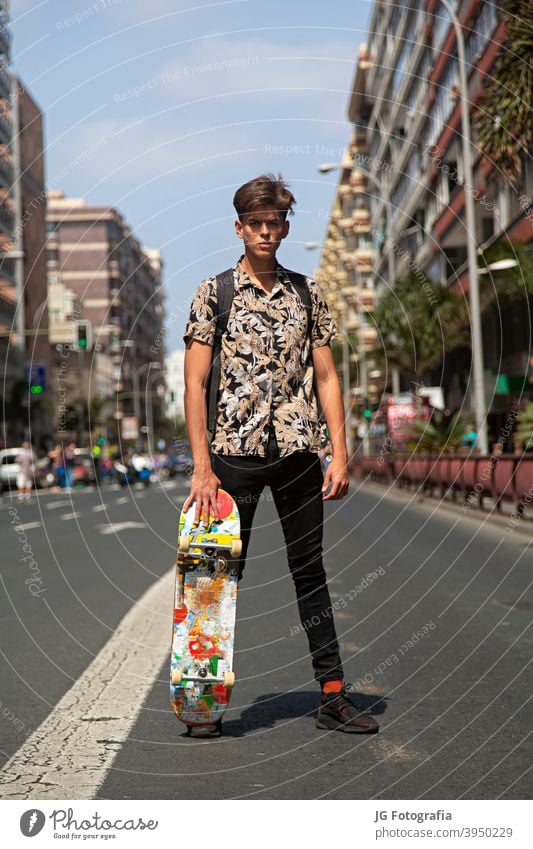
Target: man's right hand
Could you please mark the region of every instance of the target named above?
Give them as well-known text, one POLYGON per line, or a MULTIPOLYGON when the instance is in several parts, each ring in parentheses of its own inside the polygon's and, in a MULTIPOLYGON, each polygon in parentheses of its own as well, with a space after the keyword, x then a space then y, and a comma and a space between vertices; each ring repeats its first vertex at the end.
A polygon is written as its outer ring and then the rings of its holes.
POLYGON ((212 515, 215 519, 220 520, 216 497, 218 488, 221 483, 220 479, 214 474, 210 466, 204 470, 195 470, 192 477, 190 493, 183 506, 183 513, 187 512, 193 502, 196 501, 196 507, 194 521, 199 524, 201 517, 206 525, 209 521, 209 516, 212 515))

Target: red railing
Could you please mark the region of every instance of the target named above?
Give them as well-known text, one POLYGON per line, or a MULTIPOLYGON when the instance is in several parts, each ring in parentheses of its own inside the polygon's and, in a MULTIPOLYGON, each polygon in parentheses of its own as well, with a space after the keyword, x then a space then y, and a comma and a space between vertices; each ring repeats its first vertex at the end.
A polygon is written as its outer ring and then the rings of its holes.
POLYGON ((432 495, 437 494, 443 497, 448 493, 456 500, 459 496, 463 501, 483 507, 483 499, 489 496, 494 498, 499 511, 504 500, 516 505, 517 512, 521 514, 532 512, 533 496, 533 455, 504 455, 487 456, 459 455, 435 457, 422 457, 414 456, 393 458, 389 456, 357 457, 352 460, 350 467, 353 475, 360 480, 370 479, 388 483, 395 482, 398 486, 421 489, 432 495))

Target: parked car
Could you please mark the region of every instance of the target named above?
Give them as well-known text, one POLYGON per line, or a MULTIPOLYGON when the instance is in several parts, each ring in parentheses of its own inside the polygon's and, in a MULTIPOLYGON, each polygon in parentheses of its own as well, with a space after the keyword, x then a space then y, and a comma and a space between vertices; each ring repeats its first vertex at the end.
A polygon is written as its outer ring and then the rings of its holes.
POLYGON ((6 489, 17 490, 17 476, 19 472, 19 464, 16 462, 18 454, 23 450, 20 446, 13 448, 7 448, 0 451, 0 492, 6 489))

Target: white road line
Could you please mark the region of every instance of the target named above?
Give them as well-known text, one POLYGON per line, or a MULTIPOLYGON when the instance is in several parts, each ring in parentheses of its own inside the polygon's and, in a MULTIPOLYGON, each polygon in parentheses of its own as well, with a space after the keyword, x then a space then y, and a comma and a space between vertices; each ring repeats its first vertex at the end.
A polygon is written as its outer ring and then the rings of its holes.
POLYGON ((81 516, 81 512, 75 511, 71 513, 62 514, 60 518, 65 521, 77 518, 81 516))
POLYGON ((126 740, 155 681, 170 648, 172 595, 175 570, 174 566, 147 590, 122 619, 113 635, 74 685, 62 698, 50 714, 10 759, 0 773, 3 799, 93 799, 106 778, 117 752, 126 740))
POLYGON ((131 529, 141 528, 145 528, 146 524, 144 522, 127 521, 119 523, 113 523, 102 525, 97 525, 96 527, 101 534, 111 534, 131 529))
POLYGON ((72 502, 68 500, 62 500, 54 503, 48 504, 46 505, 46 509, 50 510, 65 506, 69 506, 73 503, 72 502))
POLYGON ((25 531, 26 530, 37 528, 42 526, 42 523, 39 521, 35 521, 33 522, 27 523, 23 522, 22 525, 25 531))
POLYGON ((95 512, 103 511, 107 509, 109 505, 105 504, 101 504, 93 507, 92 510, 95 512))
POLYGON ((122 498, 115 499, 115 504, 119 504, 126 503, 130 501, 130 498, 128 497, 120 497, 122 498))

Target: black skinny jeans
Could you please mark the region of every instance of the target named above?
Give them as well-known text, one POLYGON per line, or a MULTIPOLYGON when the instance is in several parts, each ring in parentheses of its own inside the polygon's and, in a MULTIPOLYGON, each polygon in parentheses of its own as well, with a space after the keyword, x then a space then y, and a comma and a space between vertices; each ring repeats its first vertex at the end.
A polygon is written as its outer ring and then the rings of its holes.
POLYGON ((297 451, 281 459, 273 429, 271 428, 266 457, 220 455, 212 454, 211 458, 213 471, 221 482, 221 487, 233 496, 239 509, 241 522, 242 554, 239 564, 241 577, 243 571, 256 507, 265 486, 270 486, 281 523, 287 548, 288 561, 295 587, 301 622, 307 635, 316 680, 320 682, 342 679, 343 674, 326 576, 322 560, 323 514, 322 488, 323 476, 319 456, 309 451, 297 451))

